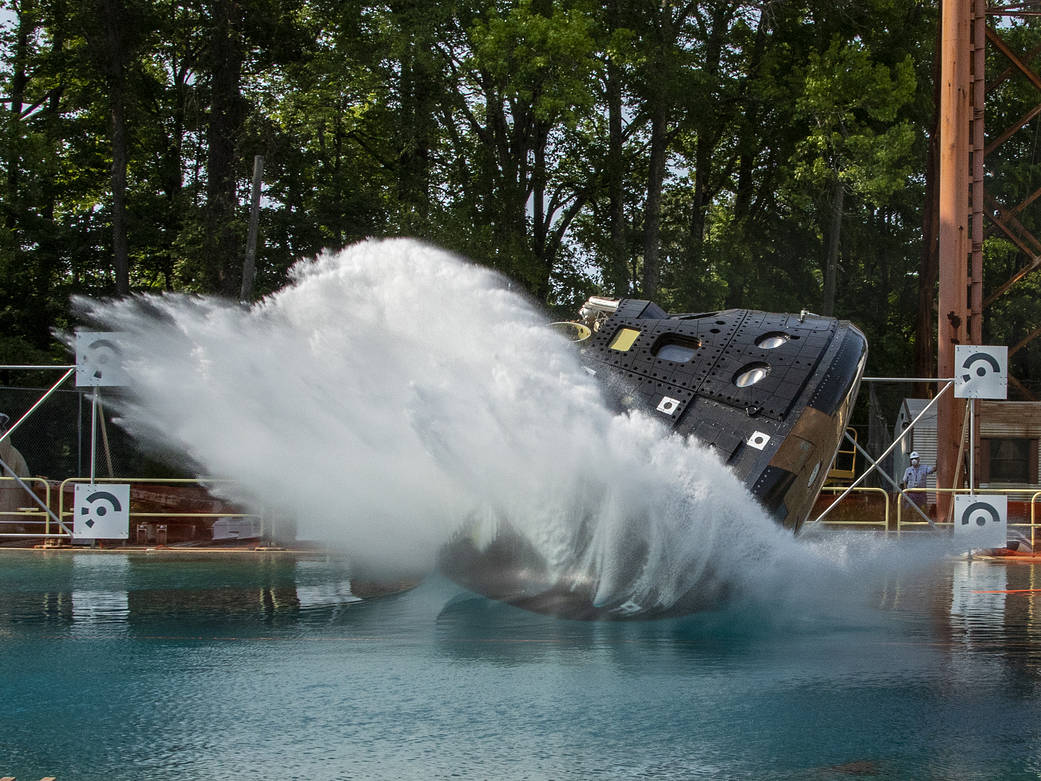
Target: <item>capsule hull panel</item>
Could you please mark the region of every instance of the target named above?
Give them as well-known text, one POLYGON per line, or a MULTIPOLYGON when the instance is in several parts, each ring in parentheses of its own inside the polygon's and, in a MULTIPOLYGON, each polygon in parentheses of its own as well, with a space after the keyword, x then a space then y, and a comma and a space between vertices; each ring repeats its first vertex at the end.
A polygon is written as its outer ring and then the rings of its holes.
MULTIPOLYGON (((832 318, 737 309, 702 314, 668 315, 651 301, 625 300, 579 348, 583 362, 602 381, 607 399, 620 411, 635 407, 658 417, 675 433, 696 438, 713 449, 779 524, 797 531, 812 508, 846 429, 866 360, 867 344, 863 334, 850 323, 832 318)), ((626 610, 623 605, 593 606, 593 584, 553 579, 533 549, 505 525, 497 539, 479 551, 464 535, 445 549, 441 565, 449 576, 480 594, 533 610, 571 618, 641 618, 688 613, 716 603, 728 591, 708 573, 695 589, 663 611, 626 610)))

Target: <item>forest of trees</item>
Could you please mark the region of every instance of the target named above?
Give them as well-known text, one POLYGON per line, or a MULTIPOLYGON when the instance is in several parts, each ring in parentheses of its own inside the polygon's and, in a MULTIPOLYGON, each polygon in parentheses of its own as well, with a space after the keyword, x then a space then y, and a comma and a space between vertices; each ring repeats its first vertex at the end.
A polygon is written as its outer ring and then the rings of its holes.
MULTIPOLYGON (((870 373, 911 373, 922 285, 932 299, 936 267, 924 237, 928 235, 938 6, 935 0, 448 0, 250 0, 2 0, 0 15, 0 177, 0 364, 67 361, 52 330, 69 327, 68 296, 170 290, 240 296, 254 158, 264 159, 255 297, 280 288, 293 261, 370 236, 409 235, 424 238, 506 273, 555 313, 569 314, 590 294, 652 298, 671 311, 705 311, 734 306, 834 314, 859 324, 871 341, 870 373)), ((1039 325, 1036 280, 1027 277, 992 306, 985 323, 985 342, 1014 344, 1039 325)), ((1037 189, 1040 137, 1029 131, 994 155, 1009 201, 1037 189)), ((1002 128, 1038 102, 1025 79, 1007 78, 988 97, 988 122, 1002 128)), ((987 242, 987 284, 999 284, 1024 262, 1014 245, 995 237, 987 242)), ((1011 22, 1007 37, 1019 52, 1038 52, 1041 33, 1034 22, 1011 22)), ((1011 365, 1020 378, 1041 377, 1041 345, 1017 351, 1011 365)))

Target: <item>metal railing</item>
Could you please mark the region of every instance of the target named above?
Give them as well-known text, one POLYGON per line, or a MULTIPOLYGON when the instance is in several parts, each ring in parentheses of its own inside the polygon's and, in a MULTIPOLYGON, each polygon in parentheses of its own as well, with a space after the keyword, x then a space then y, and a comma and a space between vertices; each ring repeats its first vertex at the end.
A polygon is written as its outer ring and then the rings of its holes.
POLYGON ((843 439, 840 443, 828 474, 828 480, 837 481, 851 481, 856 477, 857 463, 858 433, 855 428, 847 427, 843 439), (847 448, 842 446, 847 440, 852 444, 847 448))
MULTIPOLYGON (((848 495, 853 496, 858 493, 879 496, 881 501, 873 504, 866 517, 830 517, 820 523, 829 527, 877 527, 900 536, 904 533, 925 531, 947 533, 953 533, 953 520, 946 518, 934 521, 925 521, 910 506, 909 490, 890 492, 880 488, 855 487, 848 495), (880 519, 877 514, 879 509, 883 511, 880 519)), ((1032 550, 1036 550, 1041 538, 1041 491, 1036 488, 989 488, 972 491, 966 488, 946 489, 931 487, 919 490, 927 494, 971 495, 1006 495, 1012 501, 1020 501, 1024 504, 1022 520, 1014 520, 1011 515, 1007 526, 1011 530, 1018 530, 1029 542, 1032 550)), ((843 486, 825 486, 821 492, 821 496, 847 491, 843 486)))
MULTIPOLYGON (((945 488, 932 487, 923 489, 915 489, 916 492, 940 495, 1004 495, 1015 501, 1014 496, 1023 497, 1023 502, 1029 505, 1029 521, 1008 521, 1008 529, 1021 529, 1025 537, 1028 531, 1031 549, 1036 549, 1038 515, 1037 517, 1037 507, 1041 492, 1035 488, 978 488, 971 492, 968 488, 945 488)), ((896 511, 896 525, 898 537, 904 530, 920 530, 924 527, 944 531, 953 531, 953 519, 943 518, 931 523, 920 520, 904 520, 904 510, 909 508, 910 498, 903 498, 911 490, 893 494, 897 504, 896 511)))
MULTIPOLYGON (((0 538, 28 536, 23 532, 10 532, 6 530, 14 526, 24 527, 35 524, 49 524, 50 517, 43 506, 50 507, 51 485, 46 479, 35 477, 16 478, 12 477, 0 477, 0 496, 8 497, 17 496, 21 504, 10 510, 0 510, 0 538), (37 486, 41 488, 38 493, 34 490, 31 495, 26 491, 26 487, 33 488, 37 486), (35 501, 34 497, 43 503, 42 507, 35 501), (43 498, 38 498, 42 492, 43 498)), ((56 536, 67 536, 63 534, 56 536)))
MULTIPOLYGON (((71 487, 75 484, 92 484, 90 477, 68 477, 55 487, 54 483, 43 478, 0 478, 0 488, 10 492, 17 488, 24 496, 24 503, 15 509, 6 511, 0 510, 0 538, 38 538, 71 540, 75 508, 68 505, 66 493, 72 494, 71 487), (35 489, 31 496, 25 489, 25 485, 35 489), (52 492, 56 492, 57 496, 52 502, 52 492), (6 531, 17 526, 19 531, 6 531)), ((263 514, 236 512, 230 510, 208 511, 178 509, 174 507, 146 510, 136 509, 132 491, 130 506, 128 510, 130 531, 139 535, 143 526, 159 520, 165 521, 160 526, 163 533, 171 522, 214 521, 221 518, 234 519, 257 519, 259 523, 259 536, 263 537, 269 530, 263 514)), ((161 485, 196 486, 205 490, 209 486, 233 481, 204 478, 96 478, 93 483, 128 484, 132 486, 161 485)), ((206 496, 199 496, 198 501, 206 501, 206 496)))
MULTIPOLYGON (((825 525, 831 527, 837 526, 868 527, 877 526, 888 532, 890 523, 890 493, 879 487, 865 487, 861 486, 853 488, 846 496, 864 495, 881 497, 883 514, 881 519, 873 518, 853 519, 830 517, 820 522, 825 525)), ((839 494, 847 491, 846 486, 826 486, 821 489, 821 494, 839 494)))
MULTIPOLYGON (((204 520, 209 519, 215 521, 220 518, 257 518, 260 522, 259 537, 265 534, 265 520, 263 516, 255 513, 240 513, 228 511, 211 512, 191 511, 182 511, 167 509, 156 511, 138 511, 133 508, 133 498, 129 509, 130 527, 136 531, 136 522, 145 519, 190 520, 195 519, 204 520)), ((230 480, 205 478, 95 478, 92 484, 111 483, 124 483, 132 486, 144 484, 163 485, 195 485, 205 489, 207 485, 234 482, 230 480)), ((65 508, 66 487, 78 483, 91 483, 90 477, 70 477, 61 482, 58 494, 58 518, 64 522, 66 518, 72 521, 73 509, 65 508)))

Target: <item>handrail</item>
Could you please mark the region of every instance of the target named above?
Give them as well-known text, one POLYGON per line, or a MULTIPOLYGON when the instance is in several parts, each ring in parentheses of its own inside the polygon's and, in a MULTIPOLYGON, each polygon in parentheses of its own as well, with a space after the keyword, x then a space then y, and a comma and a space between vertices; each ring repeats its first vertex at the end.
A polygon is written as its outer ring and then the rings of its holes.
MULTIPOLYGON (((21 488, 26 488, 30 484, 42 484, 44 493, 43 506, 50 507, 50 497, 51 483, 44 478, 36 477, 23 477, 19 478, 9 476, 0 478, 0 488, 5 488, 4 483, 16 483, 21 488)), ((41 516, 46 520, 42 521, 49 526, 50 519, 45 510, 31 507, 28 504, 24 507, 9 511, 0 511, 0 517, 6 518, 11 516, 27 519, 28 522, 35 523, 41 522, 41 516)), ((4 532, 0 534, 0 538, 30 536, 23 533, 10 533, 4 532)), ((11 525, 20 522, 17 520, 0 520, 0 525, 11 525)), ((33 492, 32 498, 38 501, 39 497, 33 492)))
MULTIPOLYGON (((885 520, 881 522, 874 520, 829 520, 821 522, 831 526, 877 526, 883 524, 888 533, 890 526, 892 503, 896 503, 895 528, 898 538, 909 527, 928 527, 933 530, 950 531, 953 527, 953 521, 938 522, 931 524, 924 521, 904 519, 904 498, 909 491, 890 492, 880 487, 868 487, 858 486, 851 492, 880 493, 885 496, 885 520)), ((1021 498, 1030 504, 1029 522, 1008 523, 1009 528, 1030 528, 1030 545, 1035 551, 1038 540, 1038 506, 1041 501, 1041 491, 1034 488, 984 488, 971 491, 967 488, 931 488, 925 489, 927 493, 994 495, 1002 495, 1021 498)), ((821 493, 835 494, 841 492, 846 493, 846 489, 840 486, 827 486, 821 489, 821 493)))
MULTIPOLYGON (((868 520, 830 520, 820 522, 832 526, 844 525, 849 526, 880 526, 888 532, 890 516, 890 510, 889 493, 882 488, 869 486, 857 486, 850 493, 880 493, 884 499, 884 516, 882 521, 868 520)), ((844 486, 824 486, 820 492, 838 493, 846 490, 844 486)))
POLYGON ((1030 502, 1031 516, 1030 514, 1031 522, 1031 547, 1033 551, 1035 548, 1036 514, 1036 502, 1039 496, 1041 498, 1041 491, 1036 491, 1031 497, 1030 502))
POLYGON ((830 480, 852 480, 856 475, 856 458, 858 446, 858 431, 852 427, 846 427, 843 438, 840 443, 826 478, 830 480), (850 456, 848 469, 839 466, 840 456, 845 457, 850 456), (842 445, 847 438, 852 442, 852 448, 844 449, 842 445))
MULTIPOLYGON (((95 484, 104 483, 112 483, 178 485, 197 485, 203 488, 218 483, 235 483, 233 479, 204 477, 194 478, 96 477, 92 482, 89 476, 66 477, 58 486, 58 519, 64 519, 74 514, 74 509, 67 509, 65 505, 65 496, 67 487, 77 483, 95 484)), ((154 512, 135 511, 131 508, 129 512, 131 520, 139 518, 203 519, 218 518, 259 518, 261 523, 260 534, 264 534, 264 516, 257 513, 237 512, 204 512, 180 511, 173 509, 154 512)), ((59 536, 69 538, 71 534, 41 536, 59 536)))
MULTIPOLYGON (((1029 527, 1031 532, 1030 540, 1032 549, 1034 548, 1036 527, 1036 501, 1041 496, 1041 492, 1034 488, 977 488, 973 490, 966 488, 951 488, 930 487, 923 489, 911 489, 919 492, 958 495, 981 495, 1029 496, 1030 510, 1030 523, 1009 523, 1008 527, 1029 527)), ((920 521, 903 521, 903 502, 898 499, 910 491, 902 491, 894 495, 898 498, 897 505, 897 529, 898 537, 902 532, 904 526, 924 526, 928 525, 932 528, 940 529, 953 528, 953 521, 938 521, 927 524, 920 521)))
MULTIPOLYGON (((954 379, 946 381, 942 389, 933 397, 917 415, 897 437, 878 457, 872 464, 870 468, 860 475, 845 491, 850 492, 856 487, 870 474, 878 467, 878 463, 894 450, 907 434, 911 432, 913 428, 940 399, 946 392, 954 386, 954 379)), ((847 493, 843 493, 830 504, 811 524, 820 523, 823 519, 844 497, 847 493)))

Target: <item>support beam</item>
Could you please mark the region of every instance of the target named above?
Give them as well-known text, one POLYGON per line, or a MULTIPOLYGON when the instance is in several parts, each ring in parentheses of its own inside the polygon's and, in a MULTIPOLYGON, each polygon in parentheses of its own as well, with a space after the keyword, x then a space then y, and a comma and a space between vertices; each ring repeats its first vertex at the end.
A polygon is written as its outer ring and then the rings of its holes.
MULTIPOLYGON (((1009 66, 1000 74, 994 79, 986 85, 986 92, 989 93, 1005 82, 1012 76, 1016 69, 1015 67, 1009 66)), ((1041 43, 1031 49, 1025 56, 1025 61, 1032 61, 1041 51, 1041 43)))
POLYGON ((989 216, 993 223, 999 227, 1013 243, 1029 256, 1041 253, 1041 242, 1028 231, 1013 213, 1004 209, 991 197, 987 196, 986 200, 989 216))
POLYGON ((972 85, 970 143, 971 147, 971 194, 969 281, 969 306, 968 339, 971 344, 982 344, 983 294, 983 271, 985 142, 984 121, 986 50, 986 31, 985 0, 972 0, 972 20, 971 45, 972 49, 971 78, 972 85))
POLYGON ((1016 378, 1010 374, 1008 377, 1008 381, 1022 394, 1024 398, 1030 401, 1037 401, 1036 396, 1016 378))
MULTIPOLYGON (((1039 90, 1041 90, 1041 77, 1034 73, 1026 63, 1014 53, 996 33, 988 26, 986 29, 986 36, 989 41, 1039 90)), ((965 0, 958 0, 959 3, 965 0)))
POLYGON ((1003 143, 1014 135, 1031 121, 1041 113, 1041 104, 1038 104, 1025 114, 1015 123, 1009 127, 988 144, 986 146, 984 150, 985 154, 989 155, 1003 143))
POLYGON ((1029 343, 1041 335, 1041 328, 1035 328, 1030 334, 1014 346, 1009 349, 1007 354, 1009 358, 1029 343))

